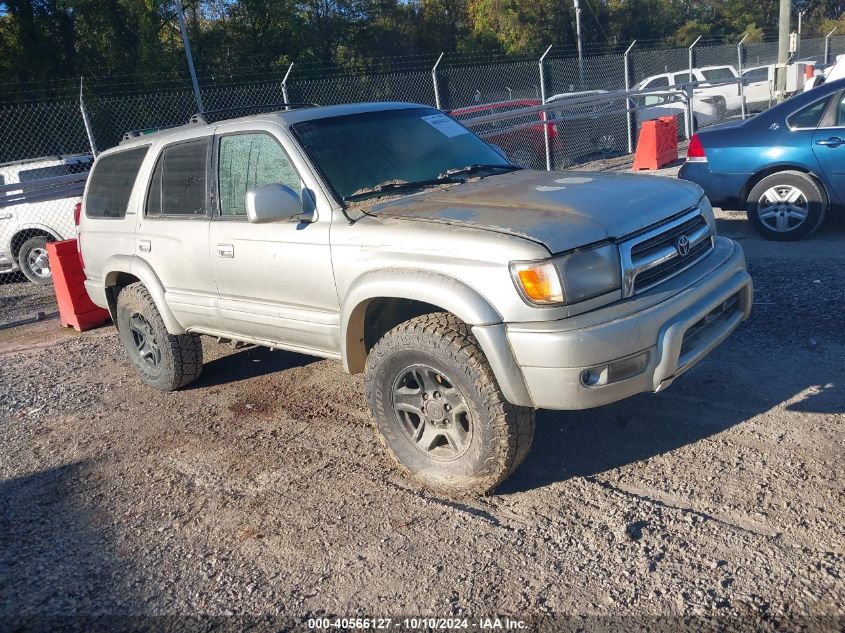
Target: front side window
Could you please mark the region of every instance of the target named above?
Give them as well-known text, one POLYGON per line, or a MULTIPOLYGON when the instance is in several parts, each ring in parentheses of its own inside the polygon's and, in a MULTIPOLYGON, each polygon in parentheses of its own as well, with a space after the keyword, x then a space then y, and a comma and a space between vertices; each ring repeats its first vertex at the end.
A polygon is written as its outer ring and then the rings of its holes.
POLYGON ((821 119, 830 101, 831 97, 822 99, 811 104, 789 116, 787 120, 788 125, 793 128, 803 129, 814 128, 818 127, 821 119))
POLYGON ((309 154, 338 195, 344 199, 360 191, 388 181, 418 182, 434 179, 451 169, 460 169, 472 165, 510 165, 493 148, 453 119, 433 108, 408 108, 406 109, 386 110, 312 120, 295 124, 292 128, 305 151, 309 154))
POLYGON ((125 218, 128 203, 139 168, 147 153, 149 147, 142 147, 123 151, 104 156, 98 160, 88 181, 85 196, 85 208, 87 217, 96 218, 125 218))
POLYGON ((205 138, 167 146, 160 155, 154 171, 147 197, 146 216, 173 216, 192 217, 205 215, 207 194, 206 185, 206 175, 209 141, 206 137, 205 138))
POLYGON ((669 87, 669 82, 668 77, 657 77, 646 84, 645 83, 644 89, 654 89, 664 87, 669 87))
POLYGON ((255 133, 224 136, 220 138, 219 151, 218 172, 220 211, 222 217, 231 217, 246 216, 245 201, 246 193, 249 188, 270 184, 284 184, 300 195, 302 187, 300 178, 283 149, 275 139, 265 133, 255 133))
POLYGON ((733 73, 729 68, 715 68, 715 69, 702 70, 702 75, 706 81, 716 83, 730 81, 736 78, 733 73))

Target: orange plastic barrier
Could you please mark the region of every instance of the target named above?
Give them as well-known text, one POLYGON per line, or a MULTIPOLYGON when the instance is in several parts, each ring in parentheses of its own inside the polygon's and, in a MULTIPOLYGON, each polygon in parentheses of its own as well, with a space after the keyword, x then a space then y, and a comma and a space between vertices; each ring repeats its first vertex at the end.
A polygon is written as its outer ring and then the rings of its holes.
POLYGON ((77 247, 77 239, 48 243, 47 249, 62 327, 71 327, 81 332, 106 323, 110 318, 109 312, 95 305, 91 300, 84 287, 85 277, 80 256, 77 247))
POLYGON ((814 77, 815 69, 813 64, 807 64, 805 67, 805 79, 808 80, 812 79, 814 77))
POLYGON ((675 116, 669 116, 647 121, 642 124, 632 171, 647 170, 656 170, 678 159, 678 145, 677 124, 675 116))

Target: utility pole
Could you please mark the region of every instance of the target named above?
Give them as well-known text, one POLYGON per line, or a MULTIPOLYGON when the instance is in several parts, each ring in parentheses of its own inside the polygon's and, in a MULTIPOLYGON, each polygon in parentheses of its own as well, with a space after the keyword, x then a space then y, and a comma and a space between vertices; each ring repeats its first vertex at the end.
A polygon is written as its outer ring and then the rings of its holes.
POLYGON ((780 0, 779 30, 778 47, 778 61, 776 89, 778 93, 778 102, 783 101, 786 89, 786 79, 787 75, 786 64, 789 58, 789 45, 791 5, 791 0, 780 0))
POLYGON ((181 34, 186 55, 194 93, 199 113, 204 113, 204 107, 200 90, 198 84, 191 50, 183 8, 181 4, 182 0, 176 0, 176 9, 179 21, 181 34))
POLYGON ((577 44, 578 54, 578 61, 579 75, 580 89, 583 90, 584 86, 584 74, 583 57, 582 40, 581 17, 580 0, 573 0, 574 4, 576 23, 577 44))

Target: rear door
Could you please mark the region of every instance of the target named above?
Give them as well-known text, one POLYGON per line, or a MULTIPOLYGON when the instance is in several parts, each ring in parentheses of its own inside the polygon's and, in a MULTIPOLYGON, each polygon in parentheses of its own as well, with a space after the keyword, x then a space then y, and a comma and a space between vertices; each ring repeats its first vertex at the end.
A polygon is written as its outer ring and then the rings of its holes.
POLYGON ((820 125, 815 131, 812 138, 813 150, 836 199, 841 204, 845 204, 845 92, 839 92, 834 98, 820 125))
POLYGON ((276 133, 253 129, 221 134, 215 140, 215 170, 218 200, 210 231, 212 264, 219 291, 219 306, 227 332, 254 340, 268 341, 287 348, 329 356, 337 355, 339 335, 339 302, 335 286, 329 242, 330 214, 327 209, 316 208, 314 222, 283 221, 263 224, 251 224, 246 217, 245 198, 248 189, 269 184, 284 184, 300 194, 305 206, 316 207, 316 195, 307 186, 276 133))
POLYGON ((206 329, 214 327, 220 322, 216 307, 217 291, 212 272, 209 251, 209 213, 208 171, 211 158, 211 137, 207 135, 198 138, 167 144, 159 154, 146 190, 142 216, 137 226, 135 256, 147 262, 158 277, 164 287, 168 304, 179 322, 186 328, 206 329))

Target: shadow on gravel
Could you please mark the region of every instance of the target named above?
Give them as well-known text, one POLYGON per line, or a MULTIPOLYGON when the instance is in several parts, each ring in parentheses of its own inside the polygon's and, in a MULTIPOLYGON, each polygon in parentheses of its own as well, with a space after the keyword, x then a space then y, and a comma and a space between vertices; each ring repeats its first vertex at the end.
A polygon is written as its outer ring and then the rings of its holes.
POLYGON ((78 462, 0 482, 0 621, 21 617, 89 614, 99 608, 136 603, 141 601, 124 582, 134 575, 130 565, 116 555, 108 530, 114 520, 109 514, 100 512, 81 496, 92 484, 90 479, 97 476, 91 473, 88 462, 78 462))
POLYGON ((274 351, 264 347, 251 346, 208 362, 204 363, 202 373, 199 379, 184 389, 186 391, 240 381, 307 365, 322 360, 320 358, 279 350, 274 351))

